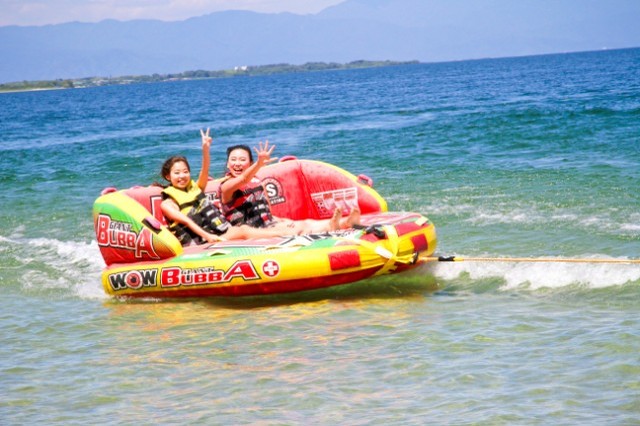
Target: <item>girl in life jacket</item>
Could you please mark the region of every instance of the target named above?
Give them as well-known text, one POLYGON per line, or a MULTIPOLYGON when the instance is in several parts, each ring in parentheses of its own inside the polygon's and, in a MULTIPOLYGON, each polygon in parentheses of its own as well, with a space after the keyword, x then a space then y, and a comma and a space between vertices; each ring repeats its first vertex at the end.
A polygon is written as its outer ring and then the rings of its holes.
POLYGON ((169 228, 184 246, 193 243, 215 242, 229 239, 264 238, 286 235, 292 235, 296 233, 295 229, 282 230, 270 229, 258 229, 245 225, 235 226, 231 224, 209 198, 205 197, 204 190, 209 179, 208 172, 210 161, 210 147, 212 139, 209 135, 209 129, 205 132, 201 129, 202 145, 202 166, 197 182, 191 179, 190 167, 186 158, 182 156, 173 156, 163 163, 161 174, 170 184, 163 191, 162 211, 169 223, 169 228))
POLYGON ((331 219, 319 220, 310 219, 304 220, 294 220, 279 218, 272 216, 269 203, 261 182, 255 176, 262 166, 276 160, 270 157, 276 145, 269 146, 269 141, 259 142, 259 147, 254 147, 257 157, 257 161, 253 162, 253 156, 249 147, 245 145, 232 146, 227 149, 227 174, 220 186, 220 196, 222 204, 222 210, 228 220, 233 224, 245 224, 255 227, 263 227, 282 230, 293 229, 296 234, 320 233, 348 228, 360 223, 360 211, 358 207, 353 208, 347 218, 342 219, 342 212, 341 208, 336 208, 331 219))

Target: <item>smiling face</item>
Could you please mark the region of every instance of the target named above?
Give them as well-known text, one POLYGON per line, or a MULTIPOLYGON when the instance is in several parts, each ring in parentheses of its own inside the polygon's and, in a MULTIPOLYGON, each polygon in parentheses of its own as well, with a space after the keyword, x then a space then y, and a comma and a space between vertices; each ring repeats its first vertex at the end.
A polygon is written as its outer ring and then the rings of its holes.
POLYGON ((171 185, 178 189, 185 190, 191 180, 190 170, 188 164, 183 161, 176 161, 171 167, 168 174, 164 177, 171 183, 171 185))
POLYGON ((252 164, 251 158, 249 154, 245 149, 241 148, 236 148, 231 151, 228 156, 227 167, 232 176, 238 176, 252 164))

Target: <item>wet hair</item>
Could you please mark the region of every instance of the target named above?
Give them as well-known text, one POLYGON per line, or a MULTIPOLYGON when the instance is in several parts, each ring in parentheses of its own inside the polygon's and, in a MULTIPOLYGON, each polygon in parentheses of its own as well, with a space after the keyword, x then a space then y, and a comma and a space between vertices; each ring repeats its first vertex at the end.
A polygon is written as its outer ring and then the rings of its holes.
POLYGON ((161 170, 161 177, 166 180, 170 180, 165 177, 170 174, 171 169, 175 163, 182 162, 186 164, 187 168, 190 173, 190 166, 188 160, 184 156, 176 155, 167 159, 163 164, 161 170))
POLYGON ((250 162, 253 163, 253 158, 252 151, 249 146, 242 144, 238 144, 240 145, 236 145, 228 147, 226 151, 227 155, 227 160, 228 162, 231 152, 237 149, 241 149, 247 152, 249 156, 250 162))

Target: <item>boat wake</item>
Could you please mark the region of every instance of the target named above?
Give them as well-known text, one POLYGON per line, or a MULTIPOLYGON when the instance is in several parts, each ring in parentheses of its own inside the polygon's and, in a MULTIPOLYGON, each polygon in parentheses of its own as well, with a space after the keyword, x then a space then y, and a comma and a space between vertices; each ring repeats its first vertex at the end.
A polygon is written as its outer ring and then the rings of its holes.
POLYGON ((463 277, 472 280, 499 279, 502 283, 499 288, 507 290, 524 287, 533 290, 548 288, 552 289, 578 285, 583 287, 595 289, 618 286, 634 283, 640 284, 640 264, 610 263, 578 263, 562 262, 560 258, 549 258, 550 262, 498 262, 490 261, 464 262, 438 262, 433 265, 431 270, 434 275, 440 279, 448 281, 455 281, 463 277))
POLYGON ((100 273, 104 264, 95 240, 89 243, 70 241, 62 241, 50 238, 0 237, 0 270, 7 285, 11 288, 19 288, 26 293, 53 293, 74 296, 87 299, 103 299, 107 298, 101 286, 100 273))
MULTIPOLYGON (((85 299, 108 299, 101 286, 101 274, 104 264, 95 240, 88 242, 62 241, 48 238, 0 237, 0 268, 3 284, 27 293, 43 294, 48 293, 85 299)), ((579 286, 583 289, 599 289, 640 283, 640 264, 608 263, 561 263, 559 258, 548 258, 552 261, 547 263, 466 261, 448 262, 431 262, 412 273, 413 279, 417 276, 432 276, 443 285, 475 287, 481 282, 489 281, 500 290, 526 289, 530 290, 555 289, 579 286)), ((398 288, 402 288, 404 281, 394 276, 392 280, 398 288)), ((433 290, 439 286, 431 283, 429 289, 433 290)))

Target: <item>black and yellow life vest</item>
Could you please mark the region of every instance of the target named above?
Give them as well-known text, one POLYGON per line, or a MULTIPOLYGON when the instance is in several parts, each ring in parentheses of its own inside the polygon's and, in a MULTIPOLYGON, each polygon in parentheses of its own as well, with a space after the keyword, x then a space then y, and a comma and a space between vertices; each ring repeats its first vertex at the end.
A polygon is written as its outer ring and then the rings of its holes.
MULTIPOLYGON (((208 232, 217 235, 222 235, 227 232, 231 225, 219 209, 207 197, 192 179, 186 190, 181 190, 171 186, 168 187, 163 190, 163 197, 173 199, 178 205, 181 212, 190 218, 203 229, 208 232)), ((169 228, 179 240, 184 247, 192 242, 199 244, 206 242, 203 239, 185 225, 175 221, 169 224, 169 228)))
POLYGON ((270 206, 264 193, 264 189, 259 179, 253 178, 249 183, 242 188, 233 192, 231 200, 227 203, 222 203, 222 209, 227 220, 233 225, 247 224, 247 225, 258 228, 267 226, 273 222, 273 217, 271 213, 270 206))

